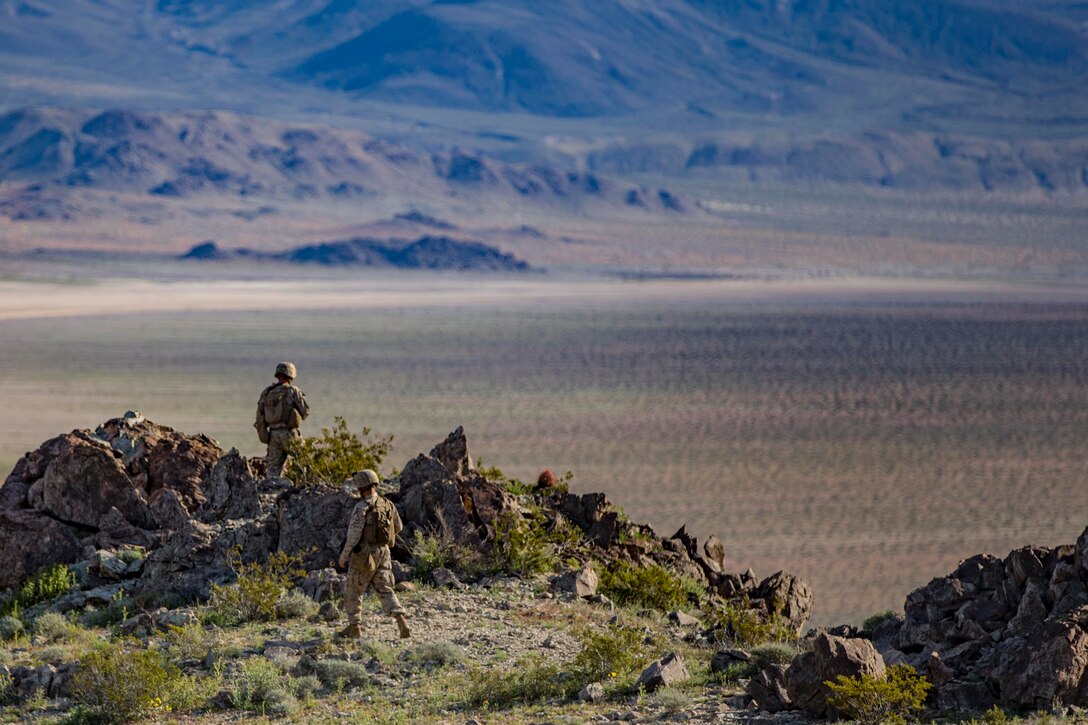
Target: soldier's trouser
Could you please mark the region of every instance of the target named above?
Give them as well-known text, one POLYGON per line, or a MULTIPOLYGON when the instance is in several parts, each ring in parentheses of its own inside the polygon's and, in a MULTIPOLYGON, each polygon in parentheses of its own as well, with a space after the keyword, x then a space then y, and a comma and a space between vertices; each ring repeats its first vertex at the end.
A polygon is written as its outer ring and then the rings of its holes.
POLYGON ((388 547, 380 547, 369 551, 365 550, 351 555, 344 595, 344 607, 349 623, 360 623, 361 598, 370 586, 380 597, 383 609, 387 615, 405 614, 406 610, 401 605, 394 591, 395 581, 391 566, 391 555, 388 547))
POLYGON ((292 442, 302 437, 297 429, 289 428, 278 428, 269 430, 269 441, 267 445, 266 463, 267 463, 267 477, 282 477, 283 469, 289 457, 289 450, 292 442))

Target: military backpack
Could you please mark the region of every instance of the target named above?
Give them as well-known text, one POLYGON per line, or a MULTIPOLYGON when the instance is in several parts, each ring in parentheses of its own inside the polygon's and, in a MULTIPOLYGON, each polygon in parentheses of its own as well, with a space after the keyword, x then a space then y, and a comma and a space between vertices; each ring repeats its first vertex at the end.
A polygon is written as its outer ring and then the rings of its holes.
POLYGON ((263 411, 265 421, 269 426, 284 425, 290 428, 297 428, 301 425, 302 417, 295 405, 293 391, 290 385, 281 384, 272 387, 264 398, 263 411))
POLYGON ((362 542, 370 546, 393 546, 400 526, 399 515, 394 504, 382 496, 378 496, 374 504, 369 507, 366 512, 362 537, 362 542))

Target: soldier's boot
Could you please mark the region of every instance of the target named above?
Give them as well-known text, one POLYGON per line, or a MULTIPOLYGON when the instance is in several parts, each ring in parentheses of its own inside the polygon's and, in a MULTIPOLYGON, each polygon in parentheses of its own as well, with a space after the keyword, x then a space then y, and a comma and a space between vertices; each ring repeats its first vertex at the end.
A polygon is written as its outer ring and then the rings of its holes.
POLYGON ((400 638, 405 639, 410 638, 411 633, 406 620, 406 615, 399 613, 394 616, 398 627, 400 638))
POLYGON ((348 625, 338 633, 338 636, 344 638, 360 638, 362 635, 362 629, 360 623, 357 621, 349 621, 348 625))

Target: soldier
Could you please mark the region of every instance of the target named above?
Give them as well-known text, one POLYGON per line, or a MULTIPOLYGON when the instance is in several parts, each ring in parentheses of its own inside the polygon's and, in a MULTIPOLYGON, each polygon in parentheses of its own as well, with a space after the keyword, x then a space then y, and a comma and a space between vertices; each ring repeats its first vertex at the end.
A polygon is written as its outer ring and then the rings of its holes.
POLYGON ((348 618, 348 626, 339 633, 344 637, 360 637, 362 633, 360 615, 361 599, 368 587, 372 587, 380 598, 384 611, 396 619, 401 639, 410 637, 405 611, 395 594, 390 549, 403 526, 395 505, 377 493, 378 474, 368 469, 355 473, 348 481, 356 485, 363 499, 352 510, 346 540, 339 560, 340 568, 349 567, 344 595, 344 608, 348 618))
POLYGON ((258 401, 255 425, 260 441, 267 444, 267 477, 281 477, 288 458, 291 445, 302 437, 298 430, 302 420, 309 416, 309 407, 301 390, 292 384, 297 372, 295 365, 288 361, 277 364, 275 375, 277 382, 263 390, 258 401))

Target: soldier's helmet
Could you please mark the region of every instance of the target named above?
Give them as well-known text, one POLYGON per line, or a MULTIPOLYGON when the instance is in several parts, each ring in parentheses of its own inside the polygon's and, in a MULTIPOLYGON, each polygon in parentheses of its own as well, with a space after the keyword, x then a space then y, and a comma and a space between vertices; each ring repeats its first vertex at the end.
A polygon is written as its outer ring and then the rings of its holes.
POLYGON ((297 370, 294 364, 290 362, 280 362, 276 368, 276 375, 282 375, 294 380, 297 376, 297 370))
POLYGON ((364 491, 372 487, 376 487, 380 482, 379 475, 374 471, 369 469, 365 469, 355 473, 350 480, 360 491, 364 491))

